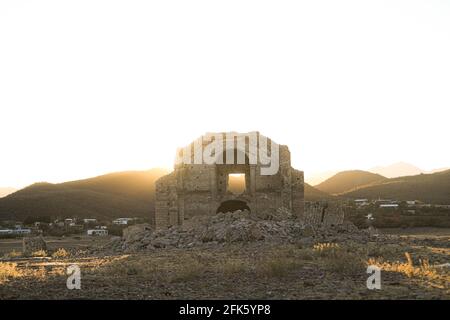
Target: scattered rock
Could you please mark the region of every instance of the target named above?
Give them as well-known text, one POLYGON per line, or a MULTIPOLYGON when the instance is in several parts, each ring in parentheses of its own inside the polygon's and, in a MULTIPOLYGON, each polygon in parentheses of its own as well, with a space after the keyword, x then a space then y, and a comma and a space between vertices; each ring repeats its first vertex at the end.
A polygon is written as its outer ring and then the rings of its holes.
POLYGON ((144 224, 131 226, 124 230, 121 240, 115 239, 106 245, 103 249, 111 249, 115 251, 130 252, 174 247, 187 248, 202 246, 212 246, 230 243, 244 243, 262 241, 271 242, 308 244, 314 241, 327 241, 336 242, 345 241, 350 239, 368 241, 372 233, 360 229, 348 222, 334 226, 318 227, 304 222, 298 219, 285 208, 281 208, 273 213, 267 212, 262 215, 253 215, 247 210, 239 210, 229 213, 221 213, 211 216, 199 216, 191 218, 189 223, 179 226, 173 226, 167 229, 155 230, 148 224, 144 224))

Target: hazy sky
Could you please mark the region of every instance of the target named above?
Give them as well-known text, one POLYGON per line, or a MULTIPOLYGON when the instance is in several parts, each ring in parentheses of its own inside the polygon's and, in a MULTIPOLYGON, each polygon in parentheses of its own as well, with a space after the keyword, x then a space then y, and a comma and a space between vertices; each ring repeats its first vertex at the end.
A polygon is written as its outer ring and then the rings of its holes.
POLYGON ((294 166, 308 173, 355 168, 364 169, 403 160, 427 170, 450 165, 450 110, 450 1, 361 1, 211 1, 95 1, 38 1, 0 0, 0 186, 21 187, 36 181, 56 182, 87 177, 117 170, 146 169, 157 166, 171 167, 176 149, 208 131, 259 131, 280 143, 289 145, 294 166))

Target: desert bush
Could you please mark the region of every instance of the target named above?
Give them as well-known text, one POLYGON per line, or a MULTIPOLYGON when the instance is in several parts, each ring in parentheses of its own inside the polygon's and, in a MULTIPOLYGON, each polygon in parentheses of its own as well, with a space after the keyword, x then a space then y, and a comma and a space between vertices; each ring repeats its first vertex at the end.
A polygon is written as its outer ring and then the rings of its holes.
POLYGON ((69 256, 69 252, 67 252, 64 248, 60 248, 56 250, 52 255, 53 258, 58 259, 67 258, 69 256))

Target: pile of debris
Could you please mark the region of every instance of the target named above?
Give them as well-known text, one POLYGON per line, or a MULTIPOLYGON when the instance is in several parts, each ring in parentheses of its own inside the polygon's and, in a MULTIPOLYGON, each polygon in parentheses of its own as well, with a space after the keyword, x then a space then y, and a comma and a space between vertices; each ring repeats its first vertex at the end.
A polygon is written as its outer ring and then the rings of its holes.
POLYGON ((360 230, 352 224, 347 222, 331 227, 319 227, 306 224, 294 216, 287 210, 283 208, 272 214, 254 215, 246 210, 227 213, 221 213, 211 216, 202 216, 194 217, 181 226, 173 226, 167 229, 155 230, 148 224, 143 224, 131 226, 124 230, 123 236, 112 239, 102 250, 110 250, 118 252, 132 252, 162 248, 186 248, 204 246, 224 245, 230 243, 242 243, 262 241, 293 243, 300 242, 305 244, 320 241, 342 242, 351 239, 365 242, 375 235, 367 230, 360 230))

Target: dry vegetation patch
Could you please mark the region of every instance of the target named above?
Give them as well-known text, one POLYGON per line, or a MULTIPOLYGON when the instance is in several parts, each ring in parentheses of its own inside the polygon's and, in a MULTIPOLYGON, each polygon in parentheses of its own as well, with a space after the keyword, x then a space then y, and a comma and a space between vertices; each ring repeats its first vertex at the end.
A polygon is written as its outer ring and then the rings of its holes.
POLYGON ((21 276, 24 274, 17 267, 17 263, 2 263, 4 262, 0 263, 0 284, 1 284, 11 278, 16 278, 21 276))
MULTIPOLYGON (((201 248, 166 248, 152 251, 108 256, 86 256, 60 249, 53 252, 52 257, 42 258, 24 257, 17 260, 0 263, 0 282, 2 286, 0 297, 39 297, 44 292, 52 292, 42 298, 62 297, 77 298, 116 298, 120 299, 135 298, 178 298, 182 299, 211 298, 247 299, 256 298, 295 299, 300 298, 331 299, 352 297, 361 299, 372 298, 450 298, 448 287, 450 282, 449 267, 436 267, 446 263, 449 257, 449 250, 442 245, 436 248, 415 243, 376 242, 360 243, 356 241, 336 242, 318 240, 315 244, 310 242, 284 243, 225 244, 201 248), (82 290, 68 292, 65 285, 67 266, 74 263, 80 266, 82 274, 82 290), (382 290, 371 291, 366 288, 367 268, 371 263, 382 268, 382 290)), ((20 255, 12 252, 11 257, 20 255)))

